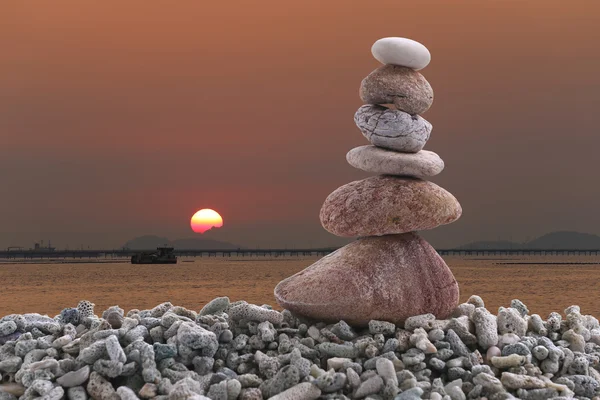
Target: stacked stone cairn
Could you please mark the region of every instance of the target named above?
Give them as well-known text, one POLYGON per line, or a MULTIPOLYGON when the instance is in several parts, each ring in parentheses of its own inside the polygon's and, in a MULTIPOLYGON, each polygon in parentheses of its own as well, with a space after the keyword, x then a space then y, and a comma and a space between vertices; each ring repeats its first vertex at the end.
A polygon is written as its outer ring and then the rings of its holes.
POLYGON ((301 272, 280 282, 275 289, 276 300, 283 307, 303 316, 326 321, 343 321, 364 327, 373 319, 401 323, 411 316, 430 313, 439 318, 446 318, 458 304, 459 290, 453 274, 439 255, 416 231, 431 229, 458 220, 463 210, 454 196, 425 178, 439 174, 445 166, 438 154, 422 149, 430 136, 432 125, 420 116, 431 107, 434 92, 426 79, 418 71, 429 64, 430 54, 426 47, 410 39, 390 37, 378 40, 372 47, 373 56, 384 65, 374 70, 362 82, 359 95, 365 103, 355 114, 355 123, 371 144, 352 149, 347 155, 347 160, 352 166, 378 175, 344 185, 329 195, 320 212, 321 223, 326 230, 341 237, 359 237, 359 239, 323 258, 301 272))
POLYGON ((232 302, 226 297, 215 298, 198 311, 165 302, 151 309, 132 309, 126 313, 118 306, 111 306, 99 315, 94 314, 92 302, 82 301, 77 308, 67 308, 54 317, 33 313, 8 315, 0 318, 0 400, 88 400, 134 400, 143 399, 166 400, 308 400, 323 399, 408 400, 421 398, 443 400, 490 399, 600 399, 600 324, 594 316, 583 315, 577 305, 564 310, 566 318, 553 311, 545 320, 537 314, 530 314, 526 305, 516 299, 496 312, 487 311, 480 296, 471 296, 467 302, 459 305, 448 319, 438 319, 431 314, 408 317, 402 325, 372 319, 366 327, 353 327, 342 321, 331 323, 307 320, 296 316, 288 310, 278 311, 267 305, 256 305, 241 301, 232 302))

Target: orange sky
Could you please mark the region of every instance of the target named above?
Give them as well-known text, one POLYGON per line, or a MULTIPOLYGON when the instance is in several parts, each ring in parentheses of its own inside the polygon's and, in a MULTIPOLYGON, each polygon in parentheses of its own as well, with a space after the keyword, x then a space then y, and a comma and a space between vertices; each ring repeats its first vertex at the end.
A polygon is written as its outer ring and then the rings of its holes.
POLYGON ((129 1, 91 4, 73 0, 59 2, 5 2, 0 5, 0 228, 0 247, 17 244, 28 246, 36 239, 51 238, 58 245, 119 246, 133 236, 150 233, 176 238, 190 235, 189 218, 199 208, 214 208, 224 216, 227 228, 209 235, 243 245, 325 245, 339 243, 319 226, 318 213, 324 198, 341 184, 367 176, 345 163, 345 152, 366 142, 352 121, 359 104, 358 89, 361 79, 379 65, 370 54, 370 45, 381 36, 406 36, 424 43, 432 53, 432 64, 422 71, 435 90, 435 103, 424 116, 435 127, 426 148, 437 152, 447 164, 444 172, 433 180, 456 195, 465 210, 460 221, 427 234, 435 245, 448 246, 480 239, 524 239, 554 230, 571 229, 600 234, 600 187, 598 181, 600 58, 600 2, 539 0, 397 1, 362 2, 343 0, 289 2, 272 0, 215 2, 197 1, 129 1))

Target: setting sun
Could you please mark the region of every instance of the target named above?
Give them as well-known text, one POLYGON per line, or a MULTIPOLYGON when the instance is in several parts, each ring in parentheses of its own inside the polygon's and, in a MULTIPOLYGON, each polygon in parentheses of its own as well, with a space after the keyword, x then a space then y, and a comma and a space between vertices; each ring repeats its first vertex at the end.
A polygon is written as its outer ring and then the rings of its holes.
POLYGON ((203 233, 213 228, 219 228, 223 226, 223 219, 219 213, 211 209, 201 209, 194 214, 191 219, 190 224, 193 231, 197 233, 203 233))

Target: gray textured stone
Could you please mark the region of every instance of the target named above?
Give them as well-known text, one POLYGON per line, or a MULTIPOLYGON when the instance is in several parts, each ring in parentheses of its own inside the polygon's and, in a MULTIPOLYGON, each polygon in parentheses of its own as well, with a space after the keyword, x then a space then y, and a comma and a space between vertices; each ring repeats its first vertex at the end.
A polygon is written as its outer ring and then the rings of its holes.
POLYGON ((360 107, 355 114, 354 119, 355 123, 362 133, 369 141, 372 145, 400 152, 415 153, 421 150, 429 139, 432 129, 432 125, 425 119, 417 115, 411 115, 402 111, 378 105, 367 104, 360 107))

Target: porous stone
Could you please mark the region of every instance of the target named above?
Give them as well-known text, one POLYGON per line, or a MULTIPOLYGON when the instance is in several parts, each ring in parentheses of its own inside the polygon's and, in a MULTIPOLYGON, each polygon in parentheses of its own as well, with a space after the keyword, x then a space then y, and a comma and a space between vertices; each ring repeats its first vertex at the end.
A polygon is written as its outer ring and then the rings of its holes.
POLYGON ((82 321, 86 318, 95 316, 94 315, 94 308, 95 304, 91 302, 86 300, 83 300, 78 303, 77 308, 79 316, 80 321, 82 321))
POLYGON ((424 76, 410 68, 394 65, 384 65, 374 70, 361 82, 360 91, 360 97, 362 101, 368 104, 393 104, 397 109, 412 115, 423 113, 428 110, 433 102, 434 94, 431 86, 424 76))
POLYGON ((474 309, 473 316, 473 320, 477 336, 477 339, 479 346, 486 350, 492 346, 496 346, 498 343, 498 331, 496 316, 491 314, 489 311, 482 307, 474 309))
POLYGON ((315 400, 322 394, 319 388, 309 382, 304 382, 296 385, 272 397, 271 396, 271 400, 315 400))
POLYGON ((232 307, 229 311, 229 316, 234 320, 241 320, 239 319, 261 322, 267 321, 275 324, 280 324, 283 320, 283 315, 277 311, 250 304, 243 304, 232 307))
POLYGON ((411 316, 430 313, 439 318, 446 318, 458 304, 458 286, 451 272, 436 251, 423 239, 413 232, 408 234, 361 239, 347 245, 318 261, 306 269, 279 283, 275 289, 276 300, 283 307, 301 315, 327 321, 343 320, 359 326, 366 326, 372 319, 401 323, 411 316))
POLYGON ((407 177, 384 176, 371 177, 346 184, 331 193, 324 202, 320 212, 320 219, 323 227, 331 233, 343 237, 360 237, 390 235, 430 229, 453 222, 459 218, 462 212, 461 206, 455 197, 447 191, 431 182, 407 177))
POLYGON ((119 396, 115 390, 112 384, 95 371, 90 374, 88 385, 87 383, 87 391, 92 398, 99 400, 120 400, 119 396))
POLYGON ((372 173, 421 178, 434 176, 440 173, 444 167, 444 162, 436 153, 426 150, 422 150, 416 153, 401 153, 380 148, 375 146, 368 145, 355 148, 349 151, 346 156, 348 163, 356 168, 372 173))
POLYGON ((199 313, 199 315, 207 315, 216 314, 221 312, 225 310, 230 305, 230 301, 229 297, 219 297, 212 300, 203 307, 199 313))
POLYGON ((415 153, 421 150, 429 139, 433 125, 419 115, 412 115, 402 111, 374 104, 368 104, 360 107, 356 112, 354 116, 354 122, 364 136, 368 139, 370 143, 376 146, 400 152, 415 153))
POLYGON ((72 387, 67 390, 67 396, 69 400, 87 400, 88 396, 86 391, 84 387, 80 386, 75 386, 77 387, 72 387))
POLYGON ((9 321, 0 322, 0 336, 4 336, 9 335, 13 333, 17 330, 17 324, 13 321, 9 320, 9 321))

